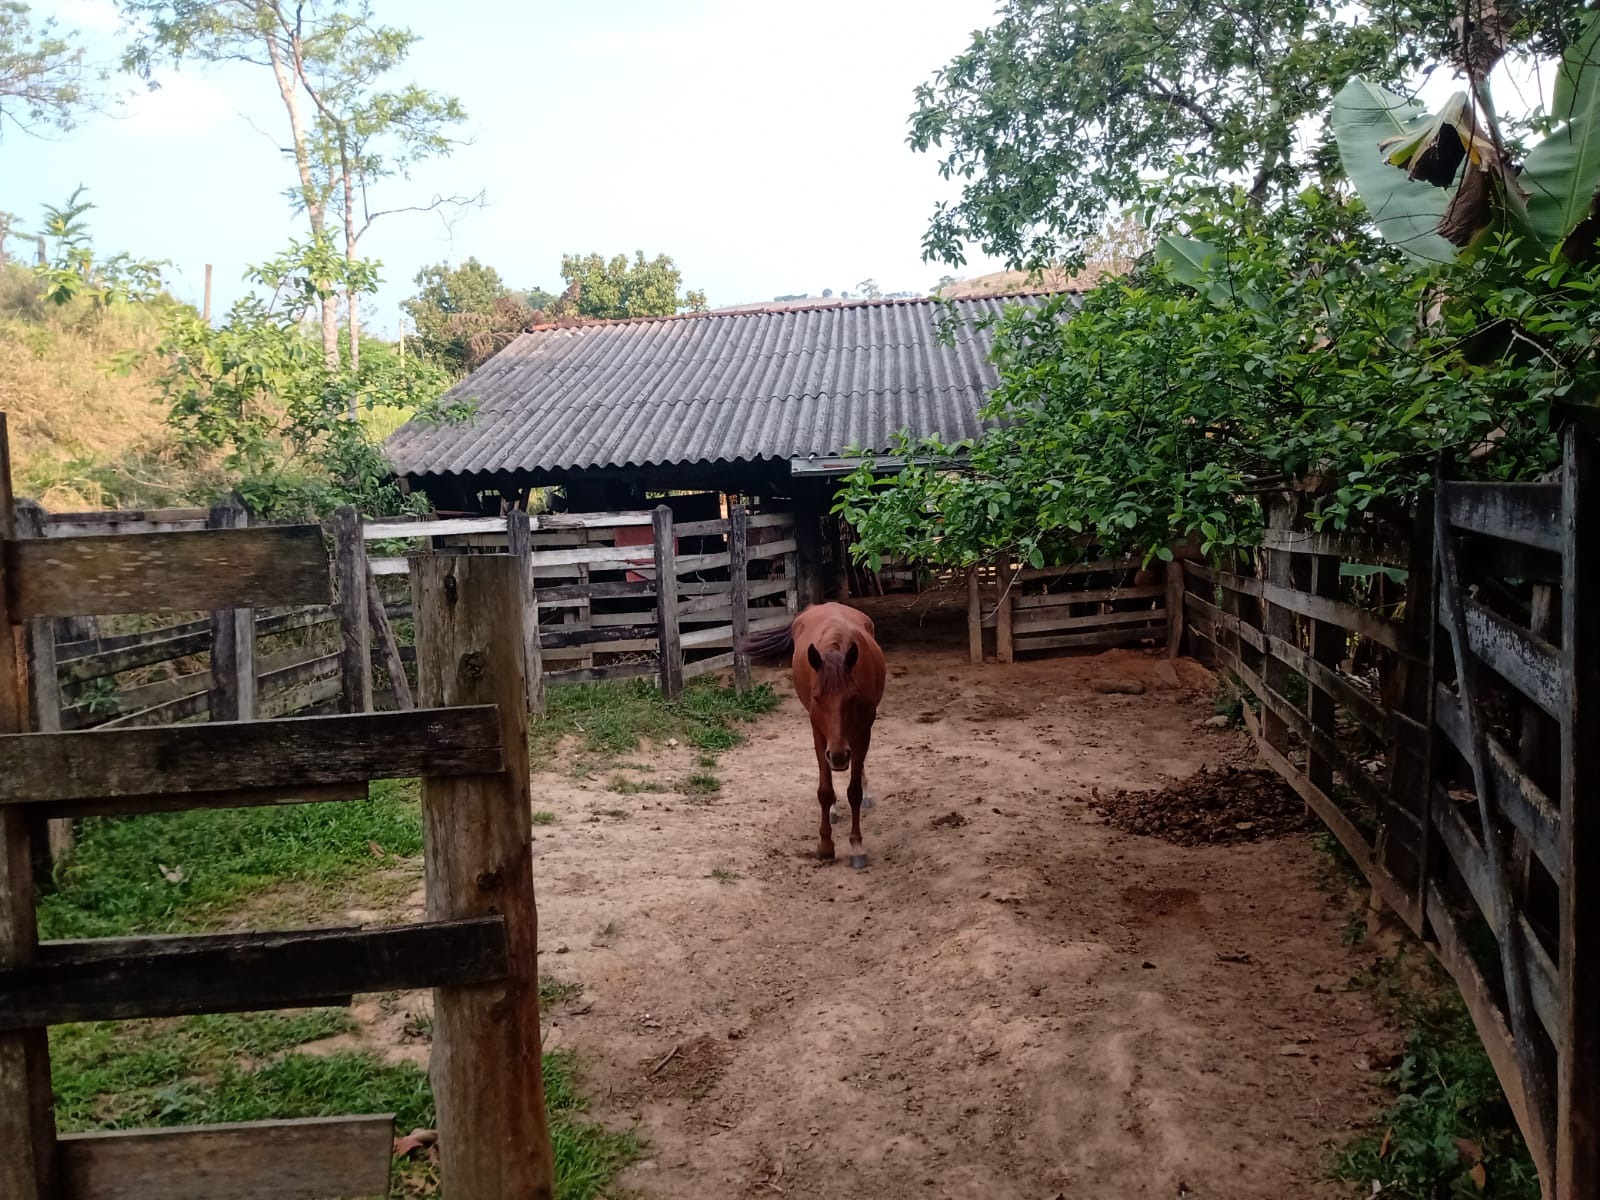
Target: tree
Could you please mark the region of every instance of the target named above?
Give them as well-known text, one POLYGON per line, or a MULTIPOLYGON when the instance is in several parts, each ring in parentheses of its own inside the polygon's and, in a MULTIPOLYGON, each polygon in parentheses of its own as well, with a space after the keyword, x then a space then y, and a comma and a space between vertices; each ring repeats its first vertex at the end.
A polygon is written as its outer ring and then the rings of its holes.
POLYGON ((701 312, 708 308, 704 291, 687 291, 680 296, 681 273, 670 256, 660 255, 649 261, 640 250, 631 263, 625 255, 617 255, 608 260, 597 254, 563 256, 561 274, 568 286, 556 308, 557 315, 571 314, 594 319, 671 315, 682 310, 701 312))
POLYGON ((883 294, 877 280, 869 277, 858 283, 857 290, 866 300, 877 300, 882 298, 883 294))
POLYGON ((938 205, 924 240, 925 257, 961 266, 963 243, 973 242, 1016 267, 1044 265, 1076 254, 1116 207, 1139 198, 1148 180, 1177 174, 1241 180, 1258 203, 1291 195, 1332 162, 1325 143, 1297 136, 1305 122, 1324 113, 1335 89, 1356 72, 1392 83, 1420 61, 1427 31, 1447 22, 1452 5, 1441 0, 1379 0, 1360 11, 1325 0, 1224 0, 1220 6, 1115 0, 1004 0, 996 23, 917 91, 908 142, 918 151, 937 151, 942 176, 963 181, 960 200, 938 205))
POLYGON ((34 26, 28 5, 14 0, 0 0, 0 137, 7 126, 23 132, 33 132, 43 127, 70 130, 80 112, 93 102, 85 85, 82 47, 75 46, 70 37, 58 34, 53 18, 34 26))
POLYGON ((458 268, 440 264, 423 269, 415 278, 420 291, 403 305, 414 322, 422 351, 458 371, 470 370, 484 362, 530 324, 539 322, 556 298, 538 288, 518 293, 507 288, 496 270, 471 257, 458 268), (537 308, 529 302, 536 297, 546 302, 537 308))
MULTIPOLYGON (((330 212, 341 220, 345 258, 354 264, 359 242, 373 220, 389 212, 429 209, 461 201, 457 196, 401 209, 373 210, 368 193, 375 181, 403 174, 414 162, 454 147, 445 130, 465 117, 457 100, 410 85, 395 91, 378 90, 377 81, 402 62, 417 39, 410 31, 375 24, 368 3, 340 0, 311 4, 279 0, 120 0, 121 11, 140 31, 123 59, 127 67, 148 76, 160 61, 238 62, 269 68, 286 115, 298 184, 291 194, 296 206, 306 213, 313 244, 327 235, 330 212)), ((320 288, 321 341, 327 368, 334 370, 339 362, 338 292, 320 288)), ((351 358, 360 359, 358 291, 348 291, 351 358)))

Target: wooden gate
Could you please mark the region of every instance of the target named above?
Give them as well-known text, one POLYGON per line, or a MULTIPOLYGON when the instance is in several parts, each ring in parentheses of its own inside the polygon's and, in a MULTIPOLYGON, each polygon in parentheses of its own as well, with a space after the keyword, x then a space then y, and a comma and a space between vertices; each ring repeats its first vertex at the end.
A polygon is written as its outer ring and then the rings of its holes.
POLYGON ((541 1075, 524 666, 498 648, 522 637, 524 575, 511 556, 420 559, 412 565, 420 660, 420 710, 30 734, 22 646, 30 622, 85 615, 235 610, 330 603, 329 562, 318 526, 193 530, 112 537, 17 539, 0 413, 0 1195, 7 1200, 101 1200, 153 1196, 169 1200, 292 1200, 387 1193, 393 1118, 384 1116, 57 1136, 46 1029, 60 1023, 348 1003, 353 993, 428 986, 436 989, 432 1078, 439 1112, 443 1174, 452 1195, 470 1200, 552 1196, 552 1166, 541 1075), (321 801, 362 802, 370 779, 422 777, 428 921, 403 926, 41 943, 37 936, 30 851, 50 818, 321 801))

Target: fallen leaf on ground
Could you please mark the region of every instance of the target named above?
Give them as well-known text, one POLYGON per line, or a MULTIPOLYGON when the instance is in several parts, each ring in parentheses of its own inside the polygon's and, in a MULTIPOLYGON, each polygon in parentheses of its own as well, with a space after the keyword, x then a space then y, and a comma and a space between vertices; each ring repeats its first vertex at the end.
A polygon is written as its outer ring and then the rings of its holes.
POLYGON ((436 1145, 438 1135, 434 1129, 414 1129, 410 1134, 393 1139, 393 1157, 402 1158, 407 1157, 419 1149, 428 1149, 436 1145))

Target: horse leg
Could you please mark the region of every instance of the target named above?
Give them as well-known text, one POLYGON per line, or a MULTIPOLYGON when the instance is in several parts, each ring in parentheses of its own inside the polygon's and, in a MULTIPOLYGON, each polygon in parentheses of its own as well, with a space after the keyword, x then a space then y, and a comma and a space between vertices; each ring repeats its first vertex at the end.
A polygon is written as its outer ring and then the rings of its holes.
POLYGON ((836 855, 831 833, 830 820, 836 800, 831 769, 827 761, 825 742, 821 735, 814 731, 814 740, 819 769, 819 781, 817 796, 820 808, 820 820, 817 854, 818 860, 831 861, 836 855))
POLYGON ((875 803, 874 797, 867 789, 867 784, 863 763, 862 774, 862 798, 861 805, 862 809, 870 809, 874 807, 875 803))
POLYGON ((850 839, 851 853, 849 861, 851 867, 861 869, 869 864, 863 849, 860 825, 860 814, 864 801, 864 760, 867 749, 867 739, 862 737, 852 756, 851 772, 847 793, 851 811, 851 822, 850 839))

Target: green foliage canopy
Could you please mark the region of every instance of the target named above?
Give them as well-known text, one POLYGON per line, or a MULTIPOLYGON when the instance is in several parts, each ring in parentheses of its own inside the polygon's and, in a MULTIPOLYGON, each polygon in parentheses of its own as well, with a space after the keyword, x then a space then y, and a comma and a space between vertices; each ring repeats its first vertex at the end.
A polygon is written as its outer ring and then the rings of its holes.
POLYGON ((527 326, 539 320, 555 302, 555 297, 539 289, 519 293, 507 287, 497 271, 472 257, 456 268, 442 263, 422 269, 414 279, 420 290, 403 307, 413 320, 421 350, 456 372, 469 371, 488 359, 527 326))
POLYGON ((568 286, 558 306, 558 313, 570 305, 574 315, 595 319, 612 319, 647 316, 667 316, 682 310, 705 311, 708 303, 702 291, 689 291, 680 295, 681 273, 671 257, 663 254, 650 261, 639 250, 632 261, 620 254, 607 260, 597 253, 586 255, 564 255, 560 273, 568 286))

